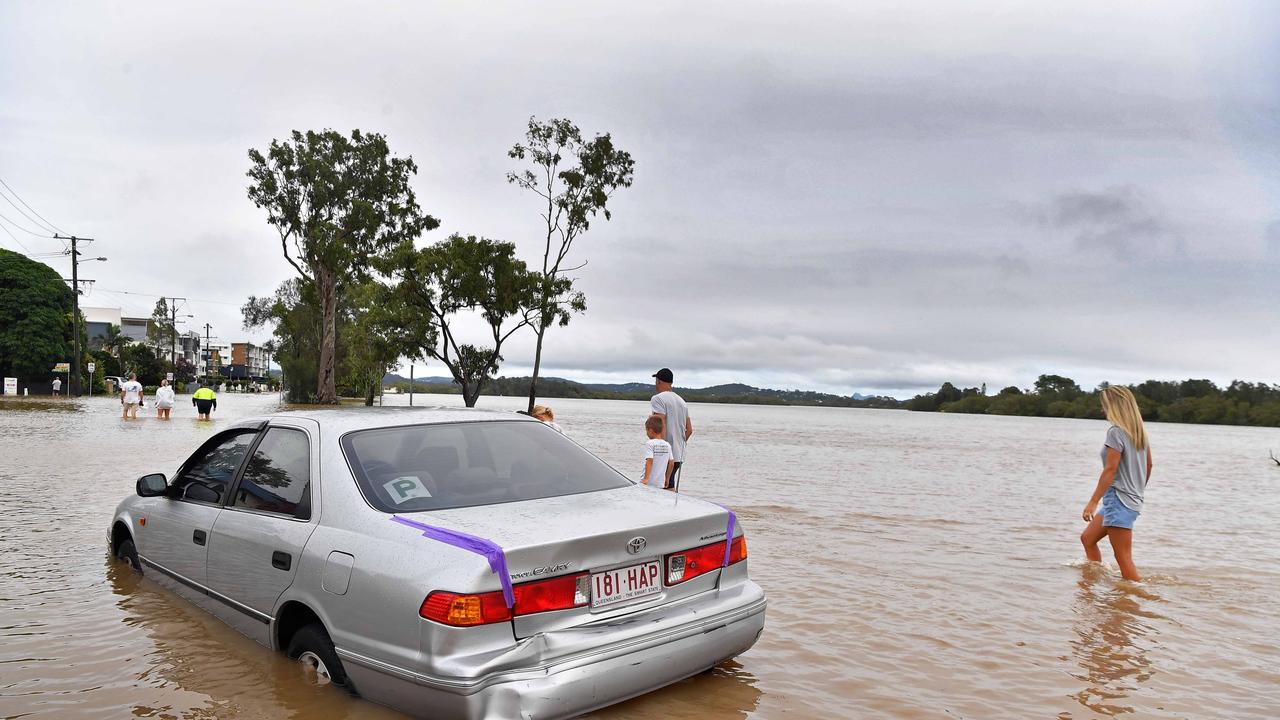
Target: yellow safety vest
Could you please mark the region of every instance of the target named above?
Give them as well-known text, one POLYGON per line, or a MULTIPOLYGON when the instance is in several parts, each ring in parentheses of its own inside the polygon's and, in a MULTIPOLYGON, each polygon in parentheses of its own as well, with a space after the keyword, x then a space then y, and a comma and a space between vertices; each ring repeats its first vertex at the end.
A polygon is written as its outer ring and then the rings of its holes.
POLYGON ((211 389, 202 387, 195 391, 193 395, 193 399, 200 400, 211 400, 216 399, 216 395, 211 389))

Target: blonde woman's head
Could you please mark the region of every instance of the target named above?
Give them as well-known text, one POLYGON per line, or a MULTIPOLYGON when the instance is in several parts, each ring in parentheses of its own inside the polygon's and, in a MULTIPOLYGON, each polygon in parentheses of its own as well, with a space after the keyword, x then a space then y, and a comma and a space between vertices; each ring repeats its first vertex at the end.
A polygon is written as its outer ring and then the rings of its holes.
POLYGON ((1135 448, 1139 450, 1146 450, 1148 441, 1140 410, 1133 394, 1126 386, 1108 386, 1100 392, 1102 409, 1107 420, 1127 433, 1135 448))
POLYGON ((549 406, 543 405, 535 405, 530 413, 532 417, 545 422, 554 422, 555 418, 552 410, 549 406))

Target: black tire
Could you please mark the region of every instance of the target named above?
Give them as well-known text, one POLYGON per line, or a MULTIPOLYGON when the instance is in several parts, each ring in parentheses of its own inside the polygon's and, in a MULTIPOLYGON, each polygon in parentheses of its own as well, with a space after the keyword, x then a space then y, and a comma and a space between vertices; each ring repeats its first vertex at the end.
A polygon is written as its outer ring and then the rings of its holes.
POLYGON ((348 685, 346 675, 332 642, 324 628, 320 624, 314 623, 297 630, 291 639, 287 651, 288 657, 297 661, 305 654, 312 654, 322 662, 331 682, 335 685, 342 686, 348 685))
POLYGON ((133 539, 127 538, 118 545, 116 552, 116 558, 121 561, 128 563, 135 572, 142 573, 142 568, 133 539))

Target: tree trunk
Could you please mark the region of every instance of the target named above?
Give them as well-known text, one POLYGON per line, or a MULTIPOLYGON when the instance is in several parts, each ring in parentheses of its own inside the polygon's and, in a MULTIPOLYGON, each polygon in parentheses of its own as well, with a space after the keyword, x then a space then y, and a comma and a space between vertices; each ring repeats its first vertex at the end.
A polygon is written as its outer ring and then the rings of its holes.
POLYGON ((479 380, 473 383, 462 383, 461 386, 465 406, 471 408, 475 406, 481 393, 483 384, 483 380, 479 380))
POLYGON ((531 414, 535 405, 537 397, 537 382, 540 370, 540 363, 544 336, 548 325, 540 323, 537 330, 537 336, 535 356, 535 361, 530 382, 528 405, 527 412, 531 414))
POLYGON ((367 389, 364 406, 372 406, 376 391, 377 385, 373 383, 370 383, 367 389))
POLYGON ((318 375, 317 402, 321 404, 337 404, 335 370, 336 348, 336 274, 329 269, 320 269, 315 273, 322 306, 322 326, 318 375))

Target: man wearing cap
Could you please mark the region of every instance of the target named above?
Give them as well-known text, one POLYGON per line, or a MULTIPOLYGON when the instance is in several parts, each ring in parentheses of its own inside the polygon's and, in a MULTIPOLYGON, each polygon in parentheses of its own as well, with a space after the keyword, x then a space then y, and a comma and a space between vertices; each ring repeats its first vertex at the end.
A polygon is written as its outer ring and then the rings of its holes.
POLYGON ((664 419, 664 438, 671 446, 673 465, 671 473, 664 488, 678 492, 679 476, 684 459, 687 440, 694 434, 686 402, 672 390, 674 380, 672 371, 666 367, 654 374, 656 394, 651 399, 651 411, 664 419))

